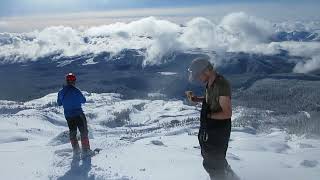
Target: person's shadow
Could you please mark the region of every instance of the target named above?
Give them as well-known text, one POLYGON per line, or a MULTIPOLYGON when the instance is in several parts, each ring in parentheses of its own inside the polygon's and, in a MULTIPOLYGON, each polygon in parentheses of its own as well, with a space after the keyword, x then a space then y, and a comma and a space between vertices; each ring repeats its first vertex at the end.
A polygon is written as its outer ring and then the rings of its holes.
POLYGON ((95 180, 95 176, 94 175, 90 175, 89 177, 89 172, 91 169, 91 158, 89 157, 82 160, 82 164, 80 164, 80 159, 78 158, 73 158, 72 163, 71 161, 71 166, 70 170, 66 172, 63 176, 59 177, 58 180, 95 180))

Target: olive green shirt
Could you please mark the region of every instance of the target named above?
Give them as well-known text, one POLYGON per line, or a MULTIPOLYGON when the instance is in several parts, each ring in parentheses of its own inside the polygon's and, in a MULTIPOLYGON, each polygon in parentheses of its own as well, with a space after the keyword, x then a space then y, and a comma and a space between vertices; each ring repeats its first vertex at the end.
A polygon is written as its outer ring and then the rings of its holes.
POLYGON ((219 97, 222 96, 230 96, 231 98, 231 88, 229 83, 223 76, 219 75, 218 74, 213 84, 209 87, 207 86, 205 91, 205 95, 206 101, 209 106, 210 110, 212 113, 221 112, 222 110, 221 106, 219 102, 219 97))

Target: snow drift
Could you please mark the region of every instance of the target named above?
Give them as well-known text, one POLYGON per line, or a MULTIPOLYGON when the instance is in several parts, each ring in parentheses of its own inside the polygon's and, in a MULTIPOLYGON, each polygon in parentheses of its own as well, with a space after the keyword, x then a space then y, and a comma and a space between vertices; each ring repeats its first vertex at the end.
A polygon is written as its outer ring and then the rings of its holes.
MULTIPOLYGON (((208 178, 201 164, 202 160, 197 139, 197 133, 199 125, 199 107, 188 106, 181 101, 173 100, 145 99, 123 100, 119 94, 108 94, 84 93, 88 100, 84 108, 88 121, 92 148, 98 147, 103 149, 101 153, 92 158, 91 161, 84 161, 77 163, 72 160, 72 151, 68 139, 67 125, 63 115, 63 109, 56 106, 56 92, 41 98, 26 102, 0 101, 0 157, 4 163, 0 166, 2 170, 1 178, 17 180, 22 179, 52 179, 110 179, 117 180, 132 179, 145 180, 149 179, 162 180, 180 179, 189 180, 208 178)), ((283 130, 272 128, 261 131, 251 126, 238 126, 237 124, 242 118, 246 119, 254 114, 257 118, 255 124, 274 119, 268 111, 255 112, 250 109, 242 107, 235 107, 234 112, 232 133, 227 158, 233 169, 242 179, 251 180, 285 179, 298 180, 302 179, 315 180, 319 177, 320 143, 318 139, 290 134, 283 130)))

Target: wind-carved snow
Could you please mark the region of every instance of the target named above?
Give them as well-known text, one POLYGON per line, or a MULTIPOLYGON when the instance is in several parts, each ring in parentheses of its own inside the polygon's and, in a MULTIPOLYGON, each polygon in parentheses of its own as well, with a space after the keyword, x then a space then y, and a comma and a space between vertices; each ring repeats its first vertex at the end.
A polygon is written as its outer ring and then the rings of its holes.
MULTIPOLYGON (((147 179, 183 179, 187 180, 202 179, 208 179, 207 175, 202 166, 202 160, 197 139, 197 133, 199 125, 199 106, 190 106, 181 101, 174 100, 148 99, 123 100, 119 94, 108 94, 84 93, 88 101, 84 108, 88 121, 92 148, 103 148, 102 152, 90 159, 78 162, 73 160, 71 147, 68 141, 67 125, 63 115, 63 109, 56 106, 56 93, 41 98, 27 102, 0 101, 0 150, 0 157, 3 162, 1 167, 2 171, 1 178, 6 179, 130 179, 142 180, 147 179)), ((293 135, 278 129, 270 129, 264 132, 260 132, 253 128, 249 127, 233 127, 227 157, 234 171, 243 179, 252 180, 283 179, 298 180, 302 179, 317 180, 320 174, 318 162, 320 161, 320 140, 293 135)), ((236 107, 233 119, 234 125, 242 116, 242 112, 248 113, 249 109, 242 107, 236 107)))

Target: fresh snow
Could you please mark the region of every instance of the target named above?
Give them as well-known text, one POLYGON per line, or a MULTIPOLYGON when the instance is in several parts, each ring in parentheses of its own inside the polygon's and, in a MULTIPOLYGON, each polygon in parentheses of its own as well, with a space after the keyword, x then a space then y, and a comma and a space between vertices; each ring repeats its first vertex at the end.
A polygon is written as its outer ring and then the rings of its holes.
MULTIPOLYGON (((68 129, 63 114, 63 109, 55 103, 57 93, 53 93, 42 98, 26 102, 0 101, 0 157, 2 161, 0 179, 21 180, 52 179, 102 179, 121 180, 130 179, 147 180, 182 179, 186 180, 209 179, 202 166, 202 160, 196 134, 199 124, 199 107, 189 106, 180 101, 174 100, 122 100, 120 94, 106 94, 84 93, 89 102, 84 106, 88 121, 92 148, 102 148, 103 150, 89 161, 84 161, 79 164, 71 159, 71 147, 68 141, 68 129)), ((317 180, 320 176, 320 140, 293 135, 278 129, 271 129, 266 132, 257 133, 250 127, 233 127, 227 158, 232 168, 241 179, 250 180, 262 180, 277 179, 300 180, 304 179, 317 180)), ((242 115, 239 106, 232 120, 236 121, 242 115)))

